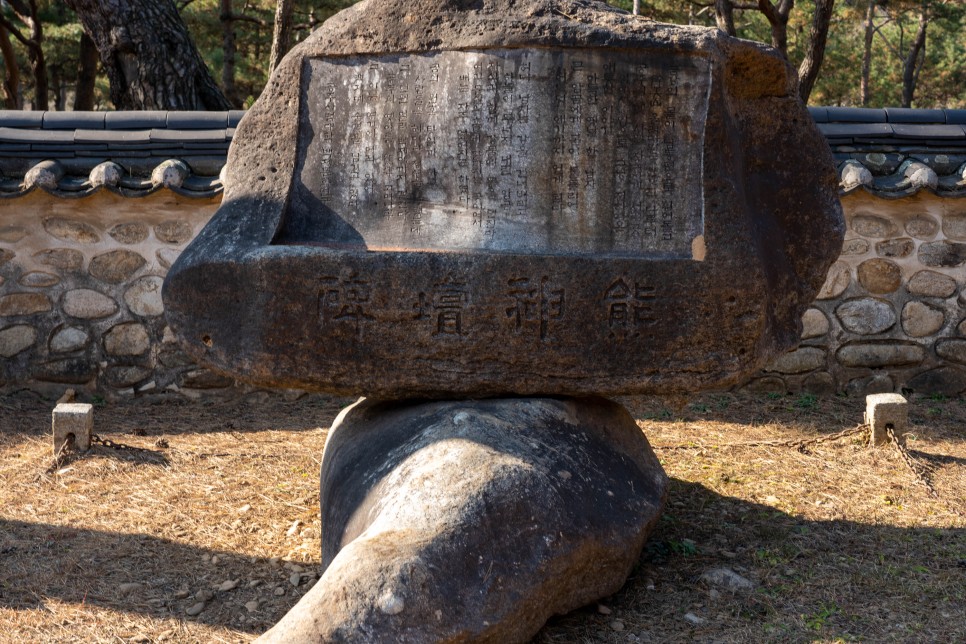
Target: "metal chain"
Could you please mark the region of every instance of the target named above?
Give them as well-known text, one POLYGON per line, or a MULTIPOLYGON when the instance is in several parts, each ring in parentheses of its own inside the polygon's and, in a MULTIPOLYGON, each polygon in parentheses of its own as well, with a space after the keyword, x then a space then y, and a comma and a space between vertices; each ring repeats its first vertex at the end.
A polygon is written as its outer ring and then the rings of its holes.
POLYGON ((919 483, 925 487, 931 497, 944 504, 950 512, 960 517, 966 517, 963 512, 956 508, 947 500, 940 496, 932 484, 929 476, 930 472, 933 468, 918 461, 909 453, 906 447, 901 444, 892 429, 886 429, 890 442, 899 454, 903 462, 919 483))
MULTIPOLYGON (((870 426, 866 424, 860 424, 854 427, 833 434, 806 439, 792 440, 757 441, 734 443, 726 443, 716 447, 761 447, 765 446, 788 447, 803 449, 811 445, 834 441, 866 432, 870 426)), ((703 449, 710 446, 694 444, 696 445, 670 445, 666 446, 654 445, 654 449, 680 450, 687 449, 703 449)))
POLYGON ((151 449, 138 447, 112 441, 112 440, 103 438, 96 434, 92 434, 91 439, 91 445, 97 444, 112 449, 124 451, 153 451, 151 449))

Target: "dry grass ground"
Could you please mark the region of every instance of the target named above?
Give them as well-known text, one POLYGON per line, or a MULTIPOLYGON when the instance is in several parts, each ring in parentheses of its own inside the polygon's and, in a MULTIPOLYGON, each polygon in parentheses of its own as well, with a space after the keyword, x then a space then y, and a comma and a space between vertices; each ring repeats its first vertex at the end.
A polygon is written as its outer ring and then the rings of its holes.
MULTIPOLYGON (((753 441, 813 438, 853 427, 861 418, 864 402, 854 398, 773 397, 723 394, 696 397, 675 409, 656 399, 630 398, 623 401, 638 419, 672 479, 669 505, 640 562, 622 591, 602 603, 554 620, 538 635, 537 642, 752 642, 773 641, 966 642, 966 401, 914 398, 909 453, 932 470, 928 475, 940 499, 930 496, 893 449, 869 449, 858 436, 804 448, 736 445, 753 441), (737 595, 706 586, 698 579, 704 571, 723 565, 756 583, 754 591, 737 595)), ((313 583, 319 562, 318 467, 327 428, 345 400, 309 396, 293 401, 260 393, 217 404, 162 401, 96 407, 95 431, 107 438, 146 449, 122 452, 98 446, 82 457, 50 470, 50 401, 25 393, 0 398, 0 642, 235 642, 252 640, 284 614, 313 583)))

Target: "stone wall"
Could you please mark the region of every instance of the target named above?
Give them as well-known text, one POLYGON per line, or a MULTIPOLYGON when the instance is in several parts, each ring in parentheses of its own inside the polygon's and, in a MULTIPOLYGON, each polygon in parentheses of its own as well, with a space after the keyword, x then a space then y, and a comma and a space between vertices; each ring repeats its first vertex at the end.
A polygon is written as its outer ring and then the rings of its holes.
MULTIPOLYGON (((159 288, 169 265, 216 210, 219 198, 191 198, 165 190, 135 199, 104 191, 79 199, 67 199, 38 191, 16 198, 0 200, 0 387, 5 391, 26 387, 55 394, 69 385, 111 398, 166 391, 197 397, 203 392, 230 386, 232 381, 192 365, 178 349, 165 326, 159 288)), ((907 388, 923 393, 960 394, 966 387, 966 199, 943 199, 924 191, 903 199, 885 200, 861 191, 841 197, 848 222, 847 241, 819 297, 805 315, 802 346, 777 360, 747 386, 760 391, 865 394, 907 388)))
POLYGON ((817 393, 843 391, 856 395, 909 389, 919 393, 959 394, 966 389, 966 353, 966 290, 966 199, 943 199, 924 191, 903 199, 885 200, 860 191, 841 197, 848 227, 841 257, 832 267, 820 295, 803 317, 803 341, 799 348, 779 358, 748 386, 753 389, 781 392, 802 390, 817 393))
POLYGON ((179 351, 165 325, 160 288, 168 267, 215 211, 220 198, 189 198, 165 189, 139 198, 124 197, 105 190, 81 199, 64 199, 38 190, 21 197, 0 201, 0 384, 7 391, 25 386, 54 394, 68 385, 97 392, 107 398, 166 390, 182 390, 190 396, 195 389, 231 385, 230 381, 193 367, 179 351))

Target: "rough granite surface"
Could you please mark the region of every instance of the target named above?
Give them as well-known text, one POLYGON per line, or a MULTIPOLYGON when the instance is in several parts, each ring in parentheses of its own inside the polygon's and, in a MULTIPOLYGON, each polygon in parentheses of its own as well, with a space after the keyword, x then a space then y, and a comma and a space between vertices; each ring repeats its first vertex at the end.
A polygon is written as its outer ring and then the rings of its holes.
MULTIPOLYGON (((229 156, 224 205, 168 273, 164 289, 165 309, 172 327, 192 357, 222 372, 260 384, 386 397, 686 392, 736 383, 799 341, 801 318, 842 246, 843 221, 828 147, 795 93, 794 71, 772 50, 712 30, 658 24, 591 1, 427 0, 399 4, 388 0, 363 1, 328 21, 280 64, 259 100, 240 123, 229 156), (571 75, 561 81, 581 80, 580 100, 568 84, 562 105, 580 148, 569 157, 550 146, 554 135, 544 122, 561 116, 560 111, 534 115, 532 132, 540 140, 524 151, 534 205, 529 210, 549 231, 530 251, 528 238, 500 233, 501 221, 527 224, 527 207, 516 213, 494 209, 500 245, 479 234, 445 240, 437 235, 415 241, 403 234, 396 247, 386 243, 388 224, 360 205, 374 203, 379 191, 356 196, 353 155, 326 155, 325 124, 312 113, 331 85, 336 97, 350 91, 348 73, 326 71, 337 63, 362 68, 378 63, 399 70, 409 57, 420 64, 436 56, 469 67, 478 59, 514 60, 514 50, 549 51, 571 75), (658 170, 674 170, 661 176, 656 201, 666 213, 692 218, 666 253, 650 242, 629 249, 615 241, 639 212, 623 218, 605 206, 613 201, 566 203, 570 219, 596 221, 557 243, 554 231, 567 229, 554 214, 555 198, 541 179, 541 153, 548 167, 571 160, 574 168, 609 177, 611 196, 640 193, 655 184, 622 174, 619 164, 593 163, 585 147, 594 143, 587 129, 589 75, 577 77, 574 60, 605 70, 653 56, 662 70, 678 66, 708 70, 704 121, 674 129, 680 113, 671 92, 659 95, 659 132, 672 131, 679 149, 701 155, 700 175, 684 181, 667 150, 658 147, 654 156, 631 159, 646 175, 650 158, 658 170), (312 192, 321 163, 342 177, 336 200, 323 187, 312 192), (688 200, 665 210, 668 196, 688 195, 688 200)), ((474 195, 450 192, 434 197, 411 187, 402 200, 435 222, 443 211, 469 208, 474 195)), ((444 90, 440 114, 411 124, 436 124, 446 136, 461 127, 459 68, 444 90)), ((441 162, 446 185, 461 186, 459 149, 441 162)), ((384 83, 370 99, 376 105, 395 96, 384 83)), ((353 136, 350 127, 337 119, 365 118, 365 113, 336 115, 336 126, 353 136)), ((682 73, 693 88, 704 89, 700 74, 682 73)), ((549 101, 562 95, 558 88, 535 97, 549 101)), ((364 156, 367 135, 354 138, 364 156)), ((422 228, 410 219, 406 235, 422 228)))

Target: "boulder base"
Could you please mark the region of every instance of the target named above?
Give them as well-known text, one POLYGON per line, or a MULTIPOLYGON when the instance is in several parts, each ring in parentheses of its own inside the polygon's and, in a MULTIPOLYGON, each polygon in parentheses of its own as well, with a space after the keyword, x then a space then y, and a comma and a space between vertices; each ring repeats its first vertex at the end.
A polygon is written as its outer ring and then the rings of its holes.
POLYGON ((543 398, 421 403, 360 402, 344 411, 334 425, 324 452, 322 470, 323 577, 261 642, 339 642, 526 641, 553 615, 564 613, 618 591, 634 565, 665 501, 668 480, 642 432, 623 406, 599 398, 571 399, 543 398))

